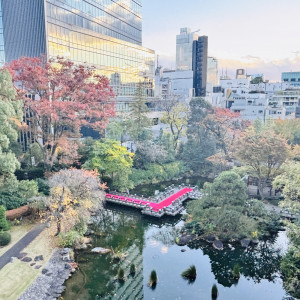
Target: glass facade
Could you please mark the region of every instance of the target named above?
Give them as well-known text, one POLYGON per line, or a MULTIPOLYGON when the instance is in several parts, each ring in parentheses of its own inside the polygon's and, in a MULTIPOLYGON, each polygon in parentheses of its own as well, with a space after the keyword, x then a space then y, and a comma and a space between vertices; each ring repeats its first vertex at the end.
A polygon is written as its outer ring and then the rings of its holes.
POLYGON ((2 11, 2 5, 0 0, 0 67, 4 65, 5 61, 5 56, 4 43, 3 28, 2 11))
POLYGON ((180 30, 180 34, 176 36, 176 69, 179 70, 192 70, 193 66, 193 42, 198 39, 198 35, 195 33, 191 33, 191 32, 190 28, 181 28, 180 30))
POLYGON ((140 0, 19 0, 11 1, 1 0, 3 7, 4 31, 6 61, 8 62, 21 56, 39 56, 46 53, 48 57, 63 56, 77 63, 87 63, 95 66, 99 74, 107 76, 115 92, 119 96, 131 97, 135 94, 137 82, 142 82, 145 88, 145 96, 152 97, 154 93, 155 52, 142 46, 142 18, 141 14, 142 4, 140 0), (14 27, 18 27, 18 33, 13 32, 14 27), (35 25, 39 32, 31 26, 35 25), (22 44, 22 40, 26 41, 26 45, 22 44), (5 28, 7 28, 7 34, 5 34, 5 28), (30 48, 35 49, 33 53, 30 48))

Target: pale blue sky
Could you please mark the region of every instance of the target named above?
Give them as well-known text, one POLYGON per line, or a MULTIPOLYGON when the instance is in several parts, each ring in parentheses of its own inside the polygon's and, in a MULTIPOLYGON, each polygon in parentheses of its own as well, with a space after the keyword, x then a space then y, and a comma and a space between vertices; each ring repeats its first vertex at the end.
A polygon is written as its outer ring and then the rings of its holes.
POLYGON ((189 27, 193 30, 201 29, 200 34, 209 36, 209 55, 217 57, 220 62, 220 68, 228 69, 232 73, 235 68, 242 67, 247 68, 248 72, 265 72, 267 78, 274 80, 279 80, 281 71, 300 70, 300 54, 292 53, 300 50, 300 0, 182 0, 143 0, 143 45, 155 50, 160 56, 161 63, 168 67, 175 67, 176 35, 181 27, 189 27))

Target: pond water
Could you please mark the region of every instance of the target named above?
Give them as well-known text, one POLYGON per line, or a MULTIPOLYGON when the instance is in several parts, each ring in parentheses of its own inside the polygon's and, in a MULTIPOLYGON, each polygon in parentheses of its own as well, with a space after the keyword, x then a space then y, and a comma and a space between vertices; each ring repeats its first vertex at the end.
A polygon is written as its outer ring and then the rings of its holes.
POLYGON ((97 234, 93 237, 93 246, 113 249, 115 253, 123 254, 127 256, 119 261, 113 258, 112 252, 104 255, 90 253, 90 250, 78 251, 76 259, 79 264, 79 269, 66 284, 66 290, 63 297, 68 300, 80 299, 84 300, 93 299, 130 299, 189 300, 198 299, 211 300, 211 286, 216 283, 219 291, 218 300, 275 300, 290 299, 283 288, 279 273, 280 256, 286 251, 288 244, 285 232, 281 232, 273 241, 262 243, 253 249, 245 250, 238 248, 227 248, 222 251, 217 251, 210 245, 202 244, 193 249, 186 246, 182 247, 176 245, 175 241, 176 233, 183 224, 181 217, 173 218, 155 219, 142 216, 139 211, 109 205, 99 219, 99 223, 93 228, 97 234), (181 277, 181 272, 193 264, 197 268, 197 278, 192 284, 181 277), (158 283, 155 289, 151 289, 147 285, 150 273, 153 269, 157 271, 158 283), (241 266, 241 277, 237 282, 232 278, 231 271, 236 262, 241 266), (115 278, 120 267, 124 269, 126 278, 125 283, 119 283, 115 278), (136 265, 136 272, 134 276, 129 275, 129 269, 132 262, 136 265))

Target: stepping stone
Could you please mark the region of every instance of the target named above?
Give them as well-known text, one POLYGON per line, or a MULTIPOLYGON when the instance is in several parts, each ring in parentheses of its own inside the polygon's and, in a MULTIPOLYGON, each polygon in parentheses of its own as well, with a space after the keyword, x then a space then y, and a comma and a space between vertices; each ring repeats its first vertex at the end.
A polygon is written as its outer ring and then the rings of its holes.
POLYGON ((32 260, 33 259, 29 257, 25 257, 21 260, 24 262, 31 262, 32 260))
POLYGON ((17 256, 18 259, 23 259, 27 254, 28 253, 22 252, 18 254, 20 255, 17 256))
POLYGON ((39 269, 43 266, 40 265, 38 265, 34 267, 36 268, 34 269, 39 269))
POLYGON ((33 266, 37 263, 31 263, 30 266, 33 266))
POLYGON ((36 256, 34 259, 34 261, 40 261, 44 260, 43 255, 38 255, 40 256, 36 256))

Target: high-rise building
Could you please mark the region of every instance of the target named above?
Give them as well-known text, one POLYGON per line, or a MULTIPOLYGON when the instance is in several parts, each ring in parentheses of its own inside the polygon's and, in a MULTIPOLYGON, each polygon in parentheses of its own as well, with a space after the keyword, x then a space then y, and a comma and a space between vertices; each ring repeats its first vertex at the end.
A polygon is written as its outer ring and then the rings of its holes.
POLYGON ((192 70, 193 66, 193 42, 198 39, 198 34, 197 36, 196 32, 191 32, 191 28, 181 28, 180 30, 180 34, 176 36, 176 69, 178 70, 182 70, 186 71, 188 70, 192 70))
POLYGON ((208 50, 208 37, 206 36, 200 36, 197 41, 193 41, 193 62, 194 82, 195 96, 198 97, 206 97, 207 72, 208 50))
POLYGON ((208 57, 207 64, 207 83, 212 85, 213 86, 218 86, 219 84, 218 66, 218 61, 216 58, 212 57, 208 57))
POLYGON ((104 0, 0 0, 0 59, 4 62, 9 62, 22 56, 38 57, 44 54, 48 57, 64 56, 77 63, 87 63, 96 67, 98 73, 108 77, 115 92, 118 96, 132 97, 135 93, 138 82, 143 82, 146 96, 152 97, 154 93, 155 52, 142 46, 142 0, 128 0, 124 1, 104 0))

